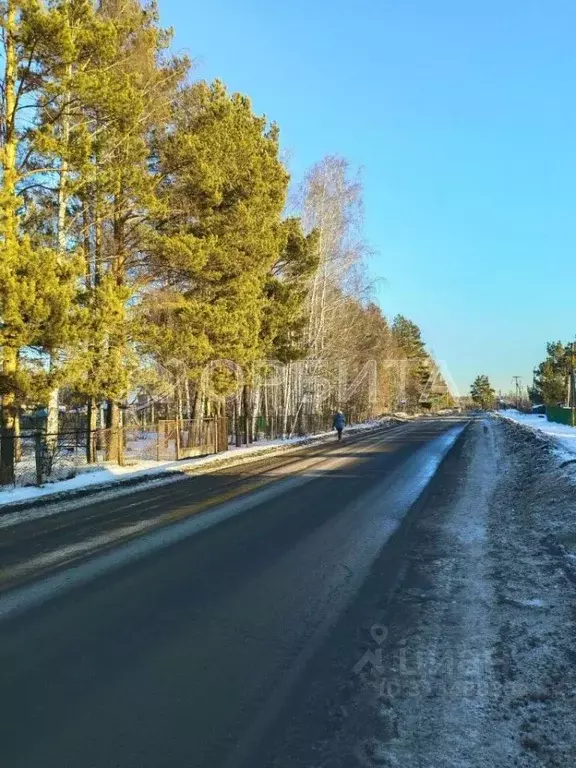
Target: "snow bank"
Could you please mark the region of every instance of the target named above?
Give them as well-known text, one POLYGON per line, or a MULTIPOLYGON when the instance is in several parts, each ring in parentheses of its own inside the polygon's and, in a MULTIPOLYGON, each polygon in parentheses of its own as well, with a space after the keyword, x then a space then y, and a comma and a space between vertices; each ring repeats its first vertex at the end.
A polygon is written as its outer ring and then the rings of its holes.
POLYGON ((179 473, 217 461, 226 460, 234 456, 242 457, 280 445, 288 445, 299 442, 308 438, 293 438, 295 439, 262 441, 248 447, 230 447, 229 451, 204 457, 177 461, 138 461, 126 466, 120 466, 113 464, 82 468, 74 478, 46 484, 42 487, 31 486, 17 487, 0 492, 0 505, 33 500, 46 496, 85 489, 91 486, 134 480, 143 477, 151 477, 172 472, 179 473))
POLYGON ((561 424, 547 421, 546 415, 528 414, 522 413, 515 410, 512 409, 496 413, 500 417, 512 421, 546 435, 553 439, 556 444, 567 453, 572 454, 576 453, 576 428, 561 424))

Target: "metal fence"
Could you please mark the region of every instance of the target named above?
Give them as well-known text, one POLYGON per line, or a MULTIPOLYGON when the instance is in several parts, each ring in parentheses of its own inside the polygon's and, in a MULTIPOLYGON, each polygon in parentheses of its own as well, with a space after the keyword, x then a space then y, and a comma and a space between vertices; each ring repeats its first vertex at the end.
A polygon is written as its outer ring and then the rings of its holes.
POLYGON ((27 430, 15 435, 1 435, 1 450, 5 450, 14 455, 14 476, 2 478, 5 484, 28 485, 40 485, 47 480, 64 480, 75 476, 79 468, 86 464, 85 433, 78 430, 56 434, 48 434, 39 430, 27 430))
MULTIPOLYGON (((229 431, 228 439, 230 444, 240 445, 267 439, 281 439, 296 436, 312 435, 332 431, 333 413, 308 413, 301 411, 295 414, 273 416, 269 418, 262 416, 247 419, 243 416, 232 416, 228 419, 229 431)), ((357 423, 367 420, 371 415, 359 411, 346 414, 346 423, 357 423)))
POLYGON ((15 455, 14 476, 3 481, 7 484, 26 485, 41 485, 45 482, 72 478, 81 470, 86 470, 90 464, 98 465, 117 464, 128 466, 142 462, 177 461, 184 458, 207 455, 224 451, 228 449, 228 433, 226 419, 213 417, 193 420, 162 420, 145 428, 136 426, 97 429, 93 431, 78 429, 49 434, 41 430, 25 431, 17 435, 4 435, 1 440, 6 450, 15 455))
POLYGON ((554 406, 547 405, 546 408, 546 417, 548 421, 564 424, 564 425, 575 426, 574 422, 574 412, 570 407, 554 406))
POLYGON ((157 428, 157 460, 164 460, 170 458, 180 459, 201 456, 223 452, 228 449, 228 441, 227 420, 223 417, 215 417, 191 420, 159 420, 157 428))
MULTIPOLYGON (((79 427, 62 430, 57 434, 48 434, 41 429, 27 430, 18 435, 0 435, 2 445, 15 456, 14 477, 3 479, 4 484, 30 485, 72 478, 80 471, 88 471, 92 464, 95 468, 115 464, 130 466, 145 462, 178 461, 182 459, 220 453, 227 450, 230 445, 237 446, 296 435, 317 434, 332 429, 332 414, 312 414, 301 412, 269 418, 260 415, 256 417, 241 417, 235 414, 187 420, 177 419, 164 419, 148 425, 128 425, 116 428, 101 428, 91 431, 79 427)), ((360 415, 347 414, 347 421, 360 420, 360 415)))
POLYGON ((302 436, 308 434, 317 434, 331 429, 332 421, 332 415, 298 413, 285 416, 273 416, 269 418, 262 416, 253 417, 233 416, 228 420, 228 439, 230 444, 241 445, 267 439, 280 439, 295 436, 302 436))
POLYGON ((90 434, 92 454, 96 462, 112 461, 122 465, 129 465, 136 462, 147 461, 167 461, 208 455, 225 451, 228 446, 226 420, 223 416, 190 420, 166 419, 145 427, 134 426, 100 429, 90 434))

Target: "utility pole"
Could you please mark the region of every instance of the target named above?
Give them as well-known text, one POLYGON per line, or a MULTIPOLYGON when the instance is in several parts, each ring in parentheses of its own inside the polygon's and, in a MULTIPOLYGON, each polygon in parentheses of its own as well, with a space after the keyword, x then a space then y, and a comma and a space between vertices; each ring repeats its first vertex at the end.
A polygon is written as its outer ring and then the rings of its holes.
POLYGON ((569 388, 570 395, 571 417, 571 426, 574 427, 575 425, 575 356, 575 343, 574 340, 571 344, 571 358, 570 381, 570 390, 569 388))
POLYGON ((516 409, 519 410, 522 376, 514 376, 511 378, 515 381, 516 401, 516 409))

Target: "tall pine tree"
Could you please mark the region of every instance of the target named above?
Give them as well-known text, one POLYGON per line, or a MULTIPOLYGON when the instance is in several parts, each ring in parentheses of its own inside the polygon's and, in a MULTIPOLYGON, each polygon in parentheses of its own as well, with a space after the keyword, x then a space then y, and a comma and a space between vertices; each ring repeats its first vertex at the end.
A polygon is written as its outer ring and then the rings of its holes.
POLYGON ((157 223, 153 252, 156 280, 142 307, 143 343, 163 359, 176 355, 184 362, 193 377, 210 358, 230 359, 246 368, 262 354, 262 325, 268 298, 265 289, 269 283, 271 270, 290 239, 289 225, 281 221, 289 176, 279 159, 277 127, 268 125, 266 118, 254 115, 249 100, 238 94, 230 95, 219 81, 212 84, 198 83, 183 89, 173 103, 172 120, 158 143, 158 172, 163 180, 159 190, 165 214, 157 223))
POLYGON ((46 57, 53 48, 59 18, 53 9, 33 0, 7 0, 0 8, 4 67, 3 90, 0 110, 2 190, 0 200, 0 343, 2 349, 2 371, 0 379, 2 402, 0 465, 0 484, 13 481, 16 450, 15 433, 20 405, 34 395, 31 379, 24 364, 27 348, 34 346, 43 349, 56 345, 65 328, 67 311, 73 294, 73 267, 61 259, 57 247, 49 247, 30 235, 25 224, 32 190, 47 184, 58 170, 48 163, 35 129, 40 113, 50 96, 46 57))

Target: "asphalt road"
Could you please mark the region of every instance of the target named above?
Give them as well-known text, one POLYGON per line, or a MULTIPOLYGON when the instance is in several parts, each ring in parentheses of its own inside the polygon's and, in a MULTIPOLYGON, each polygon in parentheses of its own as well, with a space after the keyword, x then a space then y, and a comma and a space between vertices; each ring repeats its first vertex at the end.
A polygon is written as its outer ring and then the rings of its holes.
POLYGON ((73 561, 0 596, 0 763, 10 768, 185 768, 260 766, 269 734, 281 732, 287 711, 297 709, 303 686, 319 682, 310 679, 311 662, 322 655, 335 625, 343 620, 377 561, 388 556, 412 515, 421 513, 415 503, 465 426, 465 421, 425 420, 392 431, 358 437, 235 471, 228 470, 166 487, 84 507, 81 513, 26 528, 2 538, 1 566, 6 571, 94 536, 104 536, 128 521, 134 527, 129 540, 88 559, 73 561), (144 520, 151 528, 136 528, 144 520))

